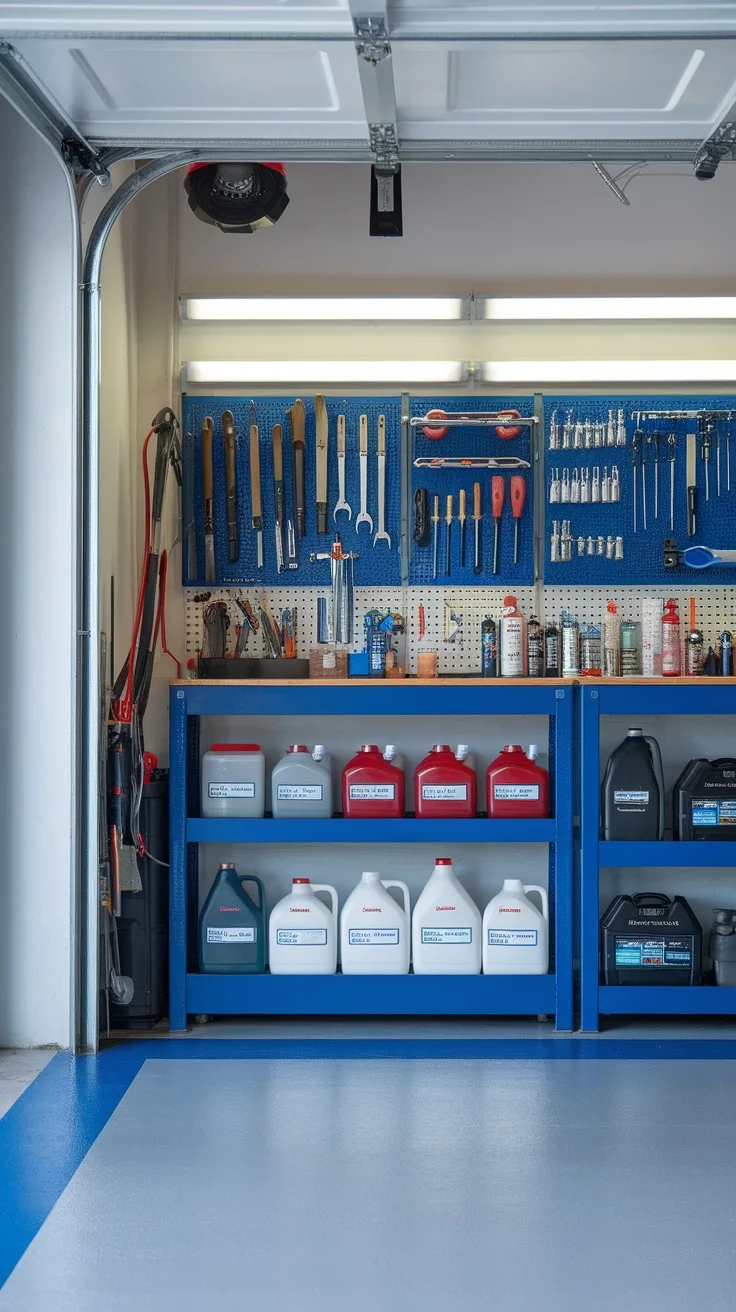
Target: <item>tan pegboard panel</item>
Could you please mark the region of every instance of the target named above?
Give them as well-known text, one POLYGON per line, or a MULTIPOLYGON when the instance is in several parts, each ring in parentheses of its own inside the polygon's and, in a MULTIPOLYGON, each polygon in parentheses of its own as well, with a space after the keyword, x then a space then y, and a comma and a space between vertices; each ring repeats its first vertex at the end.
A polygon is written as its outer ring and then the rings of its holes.
MULTIPOLYGON (((490 614, 497 620, 509 591, 508 587, 453 588, 432 587, 407 587, 408 603, 409 671, 416 674, 418 652, 433 651, 438 653, 438 673, 443 674, 480 674, 481 624, 486 615, 490 614), (445 637, 446 602, 451 612, 461 621, 457 640, 448 642, 445 637), (420 638, 420 606, 424 606, 425 634, 420 638)), ((515 589, 518 606, 528 618, 534 611, 534 589, 529 586, 515 589)))
POLYGON ((736 587, 695 585, 688 586, 688 578, 692 578, 697 572, 680 570, 673 573, 672 586, 623 586, 611 590, 610 595, 602 586, 543 586, 544 613, 547 620, 559 621, 563 608, 569 609, 579 623, 600 623, 608 599, 615 601, 621 620, 641 620, 641 602, 647 598, 661 598, 663 602, 670 596, 678 600, 683 634, 689 626, 689 598, 694 596, 696 603, 696 620, 707 644, 714 643, 723 630, 736 631, 736 587))

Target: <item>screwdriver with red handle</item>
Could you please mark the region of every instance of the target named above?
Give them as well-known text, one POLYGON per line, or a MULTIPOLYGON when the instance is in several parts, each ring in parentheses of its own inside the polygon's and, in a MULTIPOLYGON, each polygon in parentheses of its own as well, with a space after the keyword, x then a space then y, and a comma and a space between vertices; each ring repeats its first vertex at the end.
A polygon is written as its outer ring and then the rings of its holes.
POLYGON ((498 572, 498 561, 500 528, 504 499, 504 478, 500 475, 494 475, 491 481, 491 497, 492 515, 494 522, 494 537, 493 570, 495 576, 498 572))
POLYGON ((518 564, 519 540, 519 523, 525 505, 526 485, 524 477, 520 475, 512 475, 510 482, 510 495, 514 525, 514 564, 518 564))

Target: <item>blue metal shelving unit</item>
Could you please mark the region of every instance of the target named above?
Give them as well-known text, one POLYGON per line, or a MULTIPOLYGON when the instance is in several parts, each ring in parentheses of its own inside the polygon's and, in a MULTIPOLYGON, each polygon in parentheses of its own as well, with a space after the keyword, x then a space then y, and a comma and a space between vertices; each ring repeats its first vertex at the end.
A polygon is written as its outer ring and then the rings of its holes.
POLYGON ((572 796, 573 686, 539 681, 350 681, 339 682, 245 683, 180 682, 171 685, 170 698, 170 1029, 184 1031, 188 1014, 313 1015, 554 1015, 557 1030, 573 1029, 572 796), (551 971, 544 976, 341 976, 202 975, 196 970, 196 931, 198 876, 197 845, 202 842, 303 844, 396 842, 543 843, 549 847, 549 888, 553 919, 551 971), (548 716, 554 819, 530 821, 401 819, 384 821, 332 820, 206 820, 198 818, 199 779, 198 719, 206 715, 268 716, 288 715, 369 716, 390 715, 429 717, 468 714, 478 717, 535 713, 548 716))
POLYGON ((599 870, 606 867, 713 867, 736 866, 736 853, 730 844, 721 842, 606 842, 600 840, 600 716, 605 715, 627 715, 635 723, 636 717, 658 715, 736 715, 736 684, 732 681, 706 681, 687 680, 608 684, 597 680, 596 685, 581 688, 581 868, 580 891, 581 915, 581 1026, 584 1031, 598 1031, 600 1015, 736 1015, 736 989, 719 987, 607 986, 600 983, 599 949, 600 943, 599 870))

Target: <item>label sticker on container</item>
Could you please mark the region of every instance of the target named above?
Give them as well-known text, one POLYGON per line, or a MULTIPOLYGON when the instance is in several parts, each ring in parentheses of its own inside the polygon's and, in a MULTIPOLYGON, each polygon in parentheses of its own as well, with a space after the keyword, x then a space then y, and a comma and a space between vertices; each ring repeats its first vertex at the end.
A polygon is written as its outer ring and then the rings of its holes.
POLYGON ((510 785, 494 785, 494 800, 539 800, 539 785, 510 785))
POLYGON ((615 936, 615 963, 617 967, 639 967, 652 968, 668 966, 690 967, 692 956, 692 939, 631 939, 615 936))
POLYGON ((650 795, 648 790, 614 790, 613 799, 615 805, 625 805, 629 804, 640 805, 648 805, 649 801, 650 795))
POLYGON ((354 946, 377 946, 381 945, 390 946, 398 945, 400 940, 400 930, 396 929, 365 929, 349 931, 349 945, 354 946))
POLYGON ((276 941, 279 946, 327 946, 327 929, 290 929, 288 930, 277 930, 276 941))
POLYGON ((322 666, 323 670, 331 669, 331 670, 336 668, 336 652, 324 652, 322 659, 322 666))
POLYGON ((472 943, 472 927, 434 927, 428 928, 422 927, 421 940, 422 944, 440 944, 447 945, 472 943))
POLYGON ((718 800, 710 798, 704 799, 697 798, 692 800, 692 822, 694 826, 705 827, 731 826, 736 824, 736 800, 718 800))
POLYGON ((499 947, 535 947, 538 943, 538 930, 508 930, 488 929, 488 945, 499 947))
POLYGON ((323 785, 277 785, 277 800, 284 801, 307 801, 322 800, 323 794, 323 785))
POLYGON ((442 801, 467 800, 468 794, 468 785, 422 785, 422 799, 426 801, 442 801))
POLYGON ((243 926, 215 927, 207 926, 207 943, 255 943, 257 935, 256 928, 243 926))
POLYGON ((363 785, 349 785, 349 796, 350 800, 395 800, 395 784, 367 784, 363 785))
POLYGON ((210 783, 208 789, 208 795, 210 799, 253 799, 256 795, 255 783, 234 783, 210 783))

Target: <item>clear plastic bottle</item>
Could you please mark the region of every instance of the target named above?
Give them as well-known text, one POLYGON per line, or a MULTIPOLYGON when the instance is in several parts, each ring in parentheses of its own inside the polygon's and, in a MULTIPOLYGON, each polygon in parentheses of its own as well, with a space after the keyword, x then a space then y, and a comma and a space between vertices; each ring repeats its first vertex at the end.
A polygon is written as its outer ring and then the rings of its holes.
POLYGON ((610 599, 607 604, 602 629, 602 667, 604 678, 620 677, 620 626, 616 603, 610 599))
POLYGON ((579 624, 568 610, 563 610, 561 627, 562 631, 562 677, 576 677, 579 672, 579 624))

